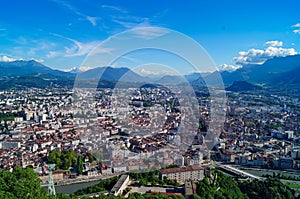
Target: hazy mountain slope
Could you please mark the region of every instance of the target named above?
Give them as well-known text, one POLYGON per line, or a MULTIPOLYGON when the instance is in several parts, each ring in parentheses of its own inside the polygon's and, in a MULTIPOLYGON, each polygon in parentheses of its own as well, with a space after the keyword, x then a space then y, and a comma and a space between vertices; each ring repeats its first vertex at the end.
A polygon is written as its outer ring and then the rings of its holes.
POLYGON ((232 85, 226 88, 227 91, 231 91, 235 92, 246 91, 261 90, 262 89, 261 87, 250 83, 245 81, 235 81, 232 85))
POLYGON ((29 60, 31 61, 22 61, 4 62, 0 62, 0 77, 22 76, 36 76, 41 75, 45 76, 48 75, 64 77, 74 77, 74 74, 57 70, 54 70, 40 63, 33 60, 29 60))
POLYGON ((241 80, 248 81, 254 83, 273 83, 275 78, 280 79, 281 74, 283 75, 294 70, 298 70, 296 69, 300 67, 300 55, 294 55, 296 56, 279 57, 275 57, 271 59, 260 65, 256 64, 249 65, 245 65, 241 68, 233 72, 221 72, 222 77, 225 84, 231 84, 235 81, 243 81, 241 80))
POLYGON ((101 75, 101 80, 106 80, 113 81, 118 82, 116 81, 133 82, 143 82, 149 80, 146 78, 141 76, 127 68, 121 68, 103 67, 98 67, 87 71, 78 73, 78 78, 83 79, 91 79, 96 80, 94 79, 99 79, 101 75))

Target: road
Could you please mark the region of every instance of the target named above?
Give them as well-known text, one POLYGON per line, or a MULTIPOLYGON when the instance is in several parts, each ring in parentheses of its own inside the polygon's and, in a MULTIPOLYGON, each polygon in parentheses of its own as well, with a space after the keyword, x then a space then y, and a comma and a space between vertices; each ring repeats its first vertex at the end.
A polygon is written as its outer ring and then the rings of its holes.
POLYGON ((256 176, 241 170, 233 167, 229 165, 219 164, 216 165, 216 166, 225 170, 229 170, 227 171, 235 173, 239 175, 240 175, 254 179, 261 179, 261 177, 256 176))

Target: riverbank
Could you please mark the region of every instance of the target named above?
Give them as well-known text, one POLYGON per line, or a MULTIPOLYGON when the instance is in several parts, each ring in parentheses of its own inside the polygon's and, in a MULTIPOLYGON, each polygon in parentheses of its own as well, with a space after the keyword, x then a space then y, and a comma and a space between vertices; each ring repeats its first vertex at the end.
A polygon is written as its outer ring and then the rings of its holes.
MULTIPOLYGON (((56 193, 62 193, 71 194, 75 192, 80 189, 84 188, 98 184, 100 180, 114 177, 120 174, 115 174, 113 175, 109 175, 105 176, 99 175, 101 176, 92 176, 94 177, 86 176, 80 176, 74 179, 68 179, 61 181, 55 182, 55 185, 56 193)), ((48 184, 44 183, 40 185, 47 190, 48 186, 48 184)))
MULTIPOLYGON (((55 182, 55 186, 60 186, 72 184, 88 182, 102 180, 100 179, 105 179, 114 177, 118 175, 121 175, 119 174, 115 174, 113 175, 109 175, 101 176, 103 175, 95 176, 78 176, 77 178, 71 179, 63 179, 65 180, 55 182)), ((48 183, 41 183, 41 186, 44 187, 48 186, 48 183)))

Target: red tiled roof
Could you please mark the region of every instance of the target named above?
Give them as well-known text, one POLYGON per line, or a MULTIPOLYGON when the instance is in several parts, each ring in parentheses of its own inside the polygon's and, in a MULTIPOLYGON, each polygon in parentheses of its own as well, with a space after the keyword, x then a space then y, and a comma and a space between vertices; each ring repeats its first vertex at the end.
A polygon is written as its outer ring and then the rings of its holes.
POLYGON ((194 171, 207 169, 205 168, 207 167, 197 166, 186 166, 188 167, 176 168, 163 169, 160 171, 162 174, 175 173, 190 171, 194 171))

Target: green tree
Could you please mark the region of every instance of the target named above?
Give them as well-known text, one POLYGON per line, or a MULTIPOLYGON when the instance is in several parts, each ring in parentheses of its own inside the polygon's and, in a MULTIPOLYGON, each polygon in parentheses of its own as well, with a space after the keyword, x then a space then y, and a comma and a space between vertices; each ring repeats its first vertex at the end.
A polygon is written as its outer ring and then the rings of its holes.
POLYGON ((21 169, 23 168, 17 167, 11 173, 6 171, 0 170, 0 198, 22 198, 26 199, 41 198, 46 198, 47 194, 45 190, 44 189, 40 187, 40 180, 38 177, 31 168, 21 169))
POLYGON ((190 199, 201 199, 201 197, 199 195, 195 194, 194 193, 191 197, 190 195, 190 199))
POLYGON ((68 169, 72 166, 76 166, 77 164, 77 156, 74 150, 67 150, 62 152, 62 169, 68 169))
POLYGON ((48 156, 48 163, 55 164, 56 164, 56 169, 61 168, 62 164, 61 155, 62 157, 61 151, 56 150, 52 150, 52 152, 51 150, 48 156))
POLYGON ((52 163, 56 164, 56 169, 60 169, 67 170, 72 166, 76 167, 78 162, 77 157, 78 159, 78 156, 74 150, 66 150, 62 152, 61 151, 53 150, 51 151, 50 152, 48 158, 48 163, 52 163))
POLYGON ((201 182, 200 180, 197 184, 196 190, 197 188, 197 194, 203 198, 228 198, 237 199, 248 198, 245 194, 244 195, 238 186, 237 182, 231 177, 227 176, 221 172, 217 170, 212 170, 212 178, 208 177, 205 177, 201 182))
POLYGON ((294 198, 293 195, 294 195, 291 189, 286 185, 282 183, 279 179, 275 178, 270 178, 270 177, 264 180, 258 180, 258 179, 251 181, 247 181, 239 184, 240 189, 250 197, 248 198, 270 198, 270 199, 274 198, 278 198, 278 199, 282 198, 286 199, 290 199, 294 198))
POLYGON ((89 161, 90 162, 91 162, 95 161, 95 157, 90 153, 87 153, 89 161))
POLYGON ((83 160, 82 156, 78 156, 77 160, 77 164, 78 174, 80 174, 80 176, 83 172, 84 167, 83 166, 83 160))

